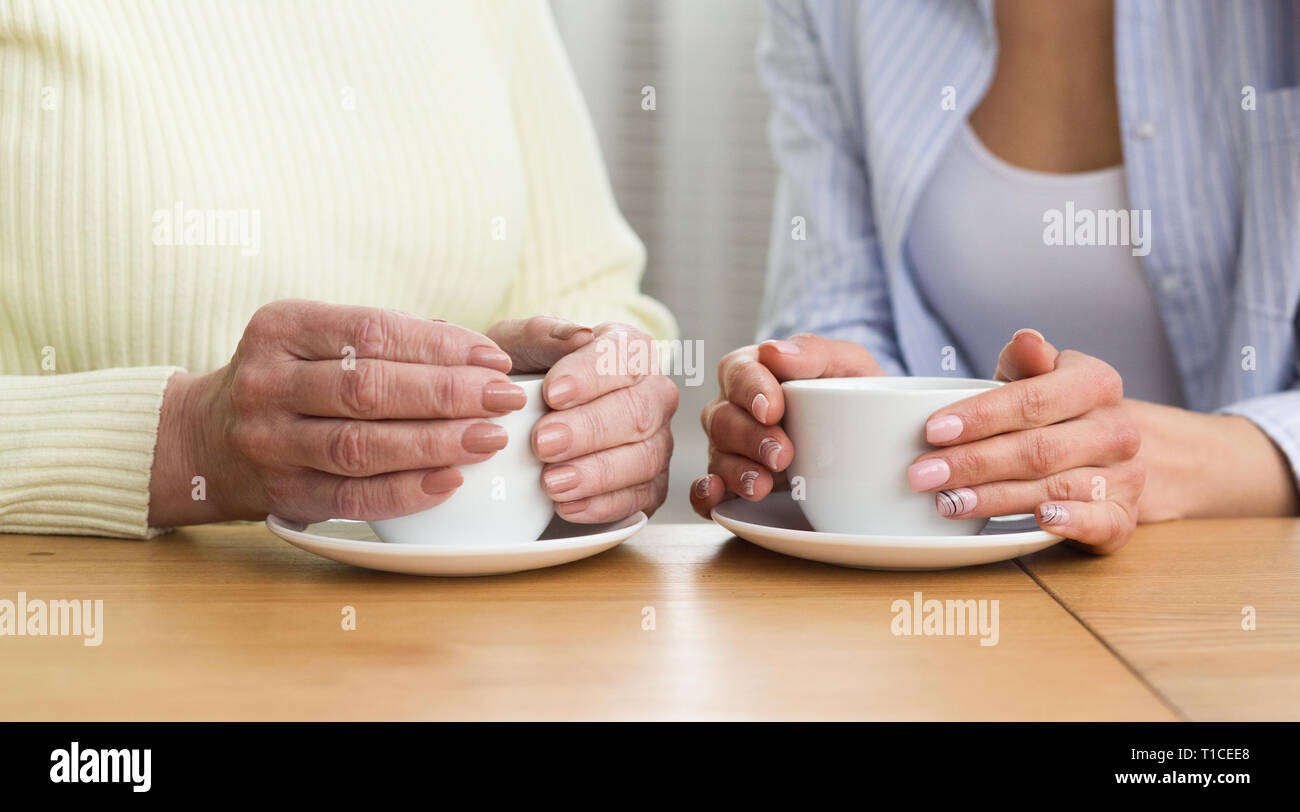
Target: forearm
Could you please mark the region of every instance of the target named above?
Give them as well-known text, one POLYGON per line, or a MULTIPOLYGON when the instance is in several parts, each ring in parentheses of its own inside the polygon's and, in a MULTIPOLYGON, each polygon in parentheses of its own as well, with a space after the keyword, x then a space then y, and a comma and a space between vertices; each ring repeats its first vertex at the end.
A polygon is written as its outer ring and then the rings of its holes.
POLYGON ((1300 501, 1287 459, 1267 435, 1251 421, 1241 416, 1206 414, 1127 398, 1124 402, 1141 427, 1142 443, 1138 458, 1145 464, 1147 480, 1139 508, 1141 522, 1183 518, 1263 516, 1290 516, 1300 513, 1300 501))

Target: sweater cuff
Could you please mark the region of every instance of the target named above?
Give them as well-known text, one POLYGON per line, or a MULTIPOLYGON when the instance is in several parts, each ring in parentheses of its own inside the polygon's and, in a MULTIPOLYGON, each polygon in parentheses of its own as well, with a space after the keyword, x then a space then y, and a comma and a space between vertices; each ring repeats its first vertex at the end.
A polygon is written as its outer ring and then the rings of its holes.
POLYGON ((0 376, 0 533, 93 535, 126 538, 149 538, 165 531, 148 528, 149 483, 164 391, 171 375, 184 370, 177 367, 131 367, 44 376, 0 376))

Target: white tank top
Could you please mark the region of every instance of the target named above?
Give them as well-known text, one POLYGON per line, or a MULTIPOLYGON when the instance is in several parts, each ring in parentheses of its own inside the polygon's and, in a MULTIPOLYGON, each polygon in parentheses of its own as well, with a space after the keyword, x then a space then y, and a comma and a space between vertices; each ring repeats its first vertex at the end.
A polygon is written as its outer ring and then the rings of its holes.
POLYGON ((1149 247, 1149 227, 1134 234, 1129 228, 1092 228, 1091 234, 1078 226, 1100 211, 1108 212, 1101 222, 1115 225, 1114 213, 1129 207, 1123 166, 1070 174, 1043 173, 1012 166, 989 151, 967 123, 933 174, 919 200, 907 237, 907 250, 920 292, 932 311, 948 329, 978 376, 992 377, 999 353, 1016 329, 1032 326, 1060 349, 1073 349, 1104 359, 1122 374, 1126 396, 1181 406, 1184 400, 1171 349, 1139 256, 1134 256, 1134 235, 1149 247))

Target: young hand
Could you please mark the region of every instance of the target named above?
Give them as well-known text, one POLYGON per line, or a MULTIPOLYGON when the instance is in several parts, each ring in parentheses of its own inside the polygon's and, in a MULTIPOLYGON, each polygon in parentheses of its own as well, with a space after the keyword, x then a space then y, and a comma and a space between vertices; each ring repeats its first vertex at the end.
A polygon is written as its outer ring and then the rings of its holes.
POLYGON ((926 440, 941 448, 919 456, 906 472, 913 490, 936 493, 936 509, 950 518, 986 517, 1033 512, 1041 527, 1081 543, 1095 553, 1109 553, 1126 543, 1136 528, 1146 469, 1137 456, 1143 438, 1137 422, 1124 406, 1121 375, 1102 360, 1074 351, 1059 352, 1034 330, 1020 330, 1000 354, 996 377, 1009 383, 938 410, 926 420, 926 440))
POLYGON ((797 379, 883 375, 883 371, 867 350, 856 343, 807 334, 784 341, 768 341, 736 350, 721 359, 718 369, 720 395, 703 409, 700 420, 710 441, 708 473, 693 482, 689 499, 696 512, 707 519, 711 511, 730 492, 752 501, 762 500, 773 488, 773 474, 784 470, 793 460, 794 448, 788 436, 779 425, 784 413, 784 401, 780 382, 797 379))

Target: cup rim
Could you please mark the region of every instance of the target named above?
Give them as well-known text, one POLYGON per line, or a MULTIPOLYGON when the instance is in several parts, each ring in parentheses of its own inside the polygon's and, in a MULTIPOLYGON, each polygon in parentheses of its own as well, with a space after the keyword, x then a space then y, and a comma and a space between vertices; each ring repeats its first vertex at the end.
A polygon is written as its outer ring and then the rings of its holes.
POLYGON ((973 393, 988 391, 1001 386, 1005 382, 973 378, 954 378, 934 376, 862 376, 855 377, 821 378, 786 381, 781 384, 782 390, 796 392, 877 393, 888 393, 902 395, 924 395, 946 392, 969 391, 973 393))

